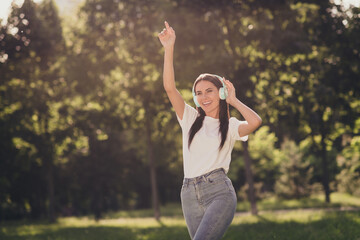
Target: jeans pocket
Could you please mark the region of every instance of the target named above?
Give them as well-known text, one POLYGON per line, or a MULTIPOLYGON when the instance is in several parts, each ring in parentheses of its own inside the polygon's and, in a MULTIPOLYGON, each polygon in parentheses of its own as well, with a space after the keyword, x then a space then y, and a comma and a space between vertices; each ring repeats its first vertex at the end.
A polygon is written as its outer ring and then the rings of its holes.
POLYGON ((230 192, 234 192, 235 194, 235 190, 230 179, 226 178, 228 179, 225 179, 225 182, 230 192))
POLYGON ((184 183, 183 185, 182 183, 181 192, 185 191, 188 187, 188 184, 184 183))

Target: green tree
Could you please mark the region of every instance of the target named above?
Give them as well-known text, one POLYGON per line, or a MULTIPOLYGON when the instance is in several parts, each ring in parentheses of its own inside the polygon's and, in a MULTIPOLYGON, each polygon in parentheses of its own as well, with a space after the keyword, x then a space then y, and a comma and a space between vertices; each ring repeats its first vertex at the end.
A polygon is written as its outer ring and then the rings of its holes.
MULTIPOLYGON (((47 205, 49 221, 55 221, 54 184, 54 165, 57 159, 56 152, 57 147, 63 144, 64 137, 71 131, 71 125, 64 119, 60 117, 59 110, 63 105, 58 102, 64 93, 64 83, 61 78, 61 69, 59 64, 62 60, 61 54, 64 49, 64 44, 61 25, 53 2, 49 0, 37 5, 30 0, 26 0, 21 7, 13 6, 13 10, 8 20, 7 28, 10 33, 5 40, 5 53, 8 57, 2 64, 1 70, 5 77, 2 86, 4 105, 2 109, 13 109, 13 111, 3 111, 4 116, 13 123, 11 132, 12 138, 16 143, 16 148, 28 152, 28 156, 23 161, 29 161, 29 167, 25 170, 27 177, 17 179, 25 183, 31 179, 41 182, 37 187, 29 185, 29 190, 37 188, 39 192, 44 192, 43 188, 46 182, 46 197, 41 193, 37 195, 35 190, 23 199, 29 204, 33 216, 40 216, 47 205)), ((8 196, 8 201, 12 201, 12 196, 8 196)), ((19 165, 26 166, 24 162, 19 165)))
MULTIPOLYGON (((333 152, 338 147, 334 144, 340 140, 346 129, 352 129, 359 113, 354 104, 359 95, 359 83, 355 80, 359 77, 358 65, 358 61, 353 62, 360 57, 354 52, 355 46, 358 41, 354 35, 353 28, 345 26, 347 15, 343 13, 340 6, 336 6, 326 1, 322 1, 318 3, 318 22, 316 34, 309 34, 309 40, 314 45, 312 53, 308 55, 308 60, 311 71, 302 75, 313 83, 305 85, 303 90, 304 96, 303 106, 306 111, 304 118, 308 126, 311 130, 311 135, 313 142, 313 151, 321 158, 321 171, 320 169, 321 181, 324 188, 326 201, 330 202, 330 188, 329 183, 335 178, 336 168, 335 158, 333 152), (338 42, 348 42, 348 44, 338 44, 338 42), (333 13, 338 10, 338 14, 333 13)), ((356 24, 356 18, 348 21, 356 24)))
POLYGON ((343 149, 342 154, 337 157, 337 163, 341 169, 340 173, 336 176, 337 182, 337 189, 341 192, 349 193, 356 196, 360 196, 360 190, 359 192, 360 186, 360 141, 359 136, 352 138, 350 144, 343 149))
MULTIPOLYGON (((260 101, 258 106, 265 122, 269 121, 269 125, 279 138, 278 145, 287 137, 298 142, 309 137, 312 139, 312 150, 320 161, 316 165, 314 172, 314 178, 323 184, 326 200, 330 202, 330 191, 329 182, 334 179, 336 168, 332 152, 335 144, 347 128, 351 129, 356 119, 356 97, 358 93, 358 83, 354 82, 358 74, 358 61, 353 61, 358 58, 354 47, 358 40, 350 36, 356 35, 351 29, 355 27, 344 26, 344 16, 338 6, 339 15, 334 15, 332 10, 335 6, 328 1, 317 1, 313 3, 299 3, 289 5, 291 11, 285 10, 285 12, 274 10, 268 13, 274 28, 270 28, 278 40, 269 41, 268 45, 260 44, 257 53, 252 55, 260 65, 250 78, 255 84, 255 95, 260 101), (339 42, 349 42, 348 45, 339 44, 339 42), (351 83, 355 83, 353 90, 350 89, 351 83), (268 46, 268 49, 261 50, 263 46, 268 46), (348 71, 341 71, 347 67, 348 71), (349 54, 349 45, 352 49, 349 54)), ((357 17, 345 20, 357 26, 357 17)))
MULTIPOLYGON (((171 115, 169 104, 165 97, 160 78, 161 57, 159 53, 160 46, 156 36, 161 16, 160 6, 147 1, 140 3, 136 1, 86 1, 80 13, 84 18, 84 30, 80 37, 82 44, 80 53, 75 57, 76 61, 72 67, 88 68, 84 71, 87 77, 74 75, 73 77, 79 79, 78 91, 88 91, 88 96, 91 101, 98 102, 99 98, 96 94, 105 90, 104 82, 106 79, 116 84, 120 97, 114 98, 120 102, 113 101, 105 96, 101 97, 107 99, 102 106, 111 105, 120 105, 113 109, 124 118, 123 128, 128 129, 129 134, 128 143, 136 149, 136 156, 146 162, 149 167, 149 175, 154 215, 156 219, 160 218, 157 168, 168 163, 171 158, 178 157, 178 151, 172 154, 173 144, 179 144, 177 140, 170 137, 176 123, 175 117, 171 115), (89 81, 92 85, 89 89, 89 81)), ((138 192, 142 201, 146 203, 148 192, 138 192)), ((178 174, 179 170, 175 168, 173 170, 178 174)), ((144 185, 149 182, 143 179, 144 185)))
POLYGON ((305 159, 301 151, 300 147, 296 145, 294 141, 285 140, 282 144, 281 148, 281 152, 279 160, 279 177, 276 182, 275 187, 275 192, 279 197, 288 198, 295 198, 297 199, 310 196, 311 192, 311 185, 310 183, 313 176, 312 172, 313 168, 311 167, 310 162, 305 159))

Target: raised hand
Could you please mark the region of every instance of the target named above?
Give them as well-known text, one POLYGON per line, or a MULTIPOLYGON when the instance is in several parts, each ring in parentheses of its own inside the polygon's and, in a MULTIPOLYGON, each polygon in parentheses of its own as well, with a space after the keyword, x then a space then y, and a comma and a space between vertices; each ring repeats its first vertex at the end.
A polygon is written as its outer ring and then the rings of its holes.
POLYGON ((231 105, 237 100, 236 97, 235 88, 232 83, 228 80, 227 81, 224 77, 223 80, 227 89, 228 93, 228 95, 226 99, 226 102, 230 104, 231 105))
POLYGON ((261 124, 262 120, 259 115, 239 100, 237 99, 235 91, 235 87, 233 85, 230 81, 223 78, 223 82, 224 81, 228 91, 228 95, 226 99, 226 102, 231 105, 240 112, 245 119, 247 123, 240 124, 238 130, 240 138, 241 137, 245 136, 251 133, 257 129, 261 124))
POLYGON ((165 27, 158 35, 159 39, 161 43, 164 47, 165 48, 172 47, 174 46, 176 37, 174 29, 165 21, 165 27))

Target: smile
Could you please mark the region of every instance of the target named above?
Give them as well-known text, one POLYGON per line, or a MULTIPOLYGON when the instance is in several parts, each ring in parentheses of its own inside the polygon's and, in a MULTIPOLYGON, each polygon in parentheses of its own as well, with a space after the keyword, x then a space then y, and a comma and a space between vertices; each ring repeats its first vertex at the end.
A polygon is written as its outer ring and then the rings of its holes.
POLYGON ((209 101, 201 103, 205 106, 207 106, 212 103, 212 101, 209 101))

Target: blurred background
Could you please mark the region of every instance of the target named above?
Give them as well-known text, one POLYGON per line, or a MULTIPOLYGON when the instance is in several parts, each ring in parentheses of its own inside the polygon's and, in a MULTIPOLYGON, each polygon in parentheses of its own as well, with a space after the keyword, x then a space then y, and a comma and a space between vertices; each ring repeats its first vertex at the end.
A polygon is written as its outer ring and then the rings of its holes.
MULTIPOLYGON (((176 31, 175 72, 178 88, 188 103, 192 105, 191 85, 200 73, 209 72, 224 76, 234 83, 238 98, 257 112, 263 118, 263 124, 249 139, 247 143, 237 143, 233 152, 229 176, 233 181, 239 201, 251 201, 251 213, 256 214, 256 201, 269 197, 281 199, 298 199, 320 194, 326 202, 331 203, 331 193, 340 192, 360 197, 360 1, 304 0, 85 0, 36 0, 10 1, 1 0, 0 59, 0 221, 25 218, 54 220, 63 216, 80 216, 92 214, 99 220, 105 212, 124 210, 153 208, 155 219, 161 216, 159 206, 180 201, 179 195, 183 176, 181 131, 162 85, 163 49, 157 37, 166 19, 176 31)), ((233 117, 243 118, 231 109, 233 117)))

